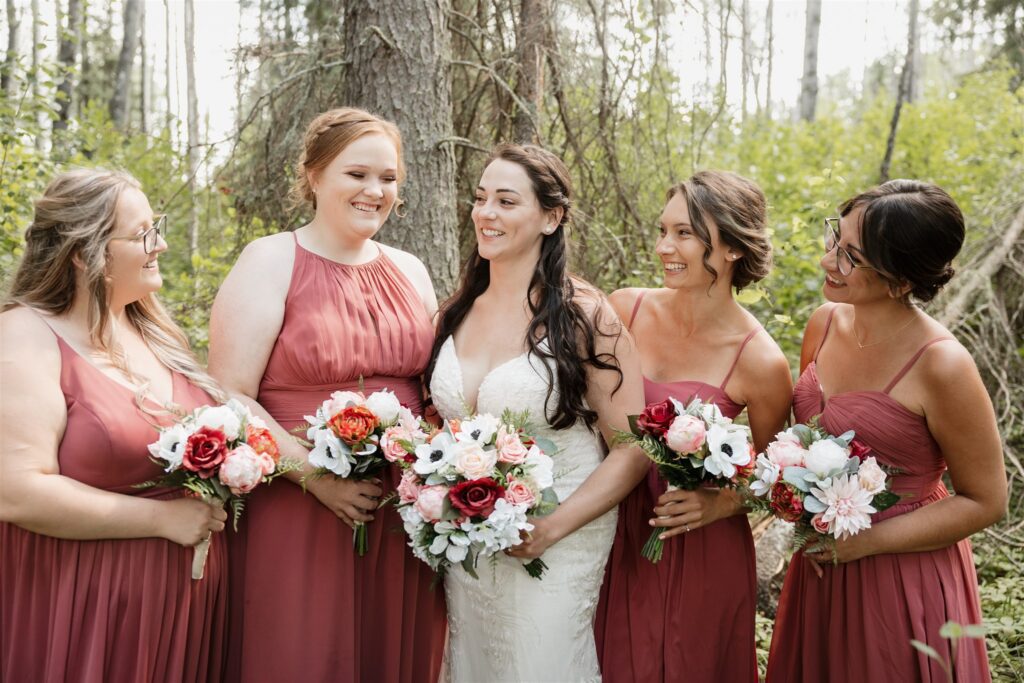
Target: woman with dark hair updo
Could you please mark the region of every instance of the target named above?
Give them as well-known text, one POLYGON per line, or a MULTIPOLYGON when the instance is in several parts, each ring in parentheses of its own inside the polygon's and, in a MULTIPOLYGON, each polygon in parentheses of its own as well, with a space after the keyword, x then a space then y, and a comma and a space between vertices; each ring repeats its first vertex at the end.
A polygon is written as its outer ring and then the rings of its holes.
MULTIPOLYGON (((694 397, 716 404, 724 415, 733 419, 746 410, 756 448, 762 449, 784 425, 790 411, 792 384, 786 357, 753 316, 737 303, 732 292, 764 278, 771 266, 771 247, 766 228, 766 199, 756 183, 729 172, 703 171, 670 189, 662 215, 656 250, 663 266, 664 287, 657 289, 624 289, 611 294, 610 301, 630 329, 637 344, 644 373, 645 400, 650 404, 672 397, 684 402, 694 397)), ((666 491, 666 483, 652 464, 646 479, 624 500, 595 625, 603 678, 610 683, 687 681, 712 683, 756 680, 755 623, 756 593, 755 553, 750 527, 737 494, 712 488, 666 491), (654 565, 640 554, 653 526, 666 528, 662 561, 654 565)))
POLYGON ((615 528, 615 506, 647 471, 647 459, 634 447, 618 446, 605 456, 601 436, 611 442, 616 430, 628 430, 627 415, 643 411, 640 369, 632 342, 601 293, 567 272, 567 231, 572 219, 572 190, 567 169, 558 157, 536 146, 501 145, 491 153, 476 190, 472 215, 478 246, 466 265, 459 290, 442 308, 428 376, 434 402, 443 418, 459 418, 474 412, 528 411, 537 433, 556 443, 554 487, 562 504, 550 515, 532 520, 536 527, 522 545, 480 567, 478 580, 456 565, 445 576, 450 628, 446 675, 454 683, 488 681, 588 681, 600 679, 592 625, 598 594, 615 528), (548 569, 539 581, 526 574, 521 563, 542 555, 548 569))
POLYGON ((137 487, 164 473, 149 457, 148 446, 176 415, 227 398, 189 351, 187 339, 158 301, 166 217, 154 213, 137 180, 123 172, 93 168, 67 171, 54 178, 39 199, 25 237, 24 253, 0 313, 0 681, 105 683, 111 681, 182 683, 222 681, 226 633, 227 558, 222 534, 212 536, 203 580, 191 580, 192 547, 224 528, 227 513, 177 489, 137 487))
POLYGON ((935 184, 895 179, 846 201, 838 217, 825 220, 824 293, 829 302, 812 315, 804 335, 800 376, 794 392, 794 416, 803 423, 818 415, 823 428, 836 435, 851 429, 879 463, 893 468, 892 490, 902 496, 900 503, 872 516, 872 527, 836 543, 834 549, 811 549, 798 553, 790 564, 780 600, 768 664, 768 682, 947 681, 946 665, 953 659, 952 680, 974 683, 990 680, 984 640, 964 637, 954 649, 939 631, 948 620, 964 625, 981 623, 977 580, 968 537, 999 521, 1006 513, 1007 487, 1001 445, 992 404, 969 352, 940 324, 914 304, 931 300, 954 273, 950 264, 964 243, 964 217, 951 197, 935 184), (935 649, 943 662, 930 658, 910 645, 914 639, 935 649), (947 470, 955 495, 950 495, 942 479, 947 470))
MULTIPOLYGON (((220 289, 211 315, 209 371, 267 422, 276 435, 283 455, 307 462, 308 452, 291 436, 334 390, 391 390, 413 413, 422 413, 422 377, 433 341, 432 316, 438 307, 430 278, 419 258, 372 240, 396 205, 403 172, 400 132, 394 125, 359 109, 339 108, 319 115, 308 125, 292 191, 296 205, 309 205, 314 218, 299 229, 258 239, 247 246, 220 289)), ((363 481, 328 477, 304 479, 312 470, 307 465, 287 482, 253 492, 240 533, 229 537, 233 579, 228 681, 371 681, 383 683, 437 682, 445 636, 443 593, 430 589, 434 574, 407 549, 394 506, 378 507, 383 491, 396 489, 395 468, 380 473, 381 480, 363 481), (364 557, 355 555, 350 527, 365 522, 370 547, 364 557)))

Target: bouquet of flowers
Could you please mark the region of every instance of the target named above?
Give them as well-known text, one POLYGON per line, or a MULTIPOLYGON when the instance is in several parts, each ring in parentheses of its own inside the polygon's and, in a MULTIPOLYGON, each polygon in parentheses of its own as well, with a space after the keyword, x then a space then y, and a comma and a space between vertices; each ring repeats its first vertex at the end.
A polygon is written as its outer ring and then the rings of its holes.
POLYGON ((855 433, 851 430, 839 436, 829 435, 813 421, 808 424, 799 424, 776 435, 776 439, 756 459, 754 471, 746 486, 746 497, 751 507, 770 512, 780 519, 796 524, 795 541, 797 550, 808 545, 827 548, 835 540, 856 534, 871 526, 871 514, 885 509, 898 502, 900 497, 888 490, 887 473, 870 454, 870 449, 854 439, 855 433))
MULTIPOLYGON (((620 433, 620 441, 636 443, 657 466, 660 476, 668 481, 668 490, 693 490, 705 485, 721 488, 735 487, 750 474, 754 456, 749 427, 734 423, 722 414, 716 405, 694 398, 686 405, 671 397, 659 402, 648 405, 642 414, 628 417, 632 433, 620 433)), ((643 556, 656 564, 662 558, 664 541, 658 537, 665 530, 655 527, 642 550, 643 556)))
MULTIPOLYGON (((479 559, 521 544, 521 532, 534 529, 527 517, 549 514, 559 503, 553 487, 553 444, 539 437, 528 435, 528 414, 506 411, 500 419, 484 412, 464 421, 450 420, 433 434, 396 439, 386 436, 388 443, 404 450, 407 456, 397 460, 404 471, 398 490, 398 508, 415 555, 440 573, 457 562, 475 579, 479 559)), ((540 578, 547 565, 538 557, 523 566, 531 577, 540 578)))
MULTIPOLYGON (((161 430, 157 441, 148 446, 151 456, 167 473, 159 478, 139 485, 143 487, 157 486, 187 489, 200 496, 208 503, 231 506, 235 529, 244 507, 244 496, 256 487, 298 467, 300 463, 281 459, 277 443, 264 422, 237 400, 232 399, 223 405, 199 407, 176 423, 161 430)), ((196 545, 192 567, 192 579, 202 579, 210 541, 209 537, 196 545)))
MULTIPOLYGON (((365 396, 361 393, 346 391, 336 391, 319 407, 314 416, 304 416, 309 426, 306 431, 312 449, 308 458, 314 477, 330 475, 361 480, 373 477, 394 460, 395 445, 382 443, 382 435, 394 429, 392 441, 398 440, 399 436, 409 439, 424 437, 419 420, 408 408, 402 406, 393 391, 381 390, 365 396)), ((364 556, 369 548, 364 523, 356 523, 353 536, 354 547, 359 556, 364 556)))

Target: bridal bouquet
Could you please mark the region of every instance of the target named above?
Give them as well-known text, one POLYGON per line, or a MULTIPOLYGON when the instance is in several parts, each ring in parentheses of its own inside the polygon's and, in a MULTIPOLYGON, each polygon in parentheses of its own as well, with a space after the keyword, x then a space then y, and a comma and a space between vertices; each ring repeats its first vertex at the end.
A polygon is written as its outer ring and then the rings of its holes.
MULTIPOLYGON (((415 555, 440 574, 457 562, 475 579, 479 559, 518 545, 523 531, 529 532, 534 528, 527 517, 548 514, 558 505, 558 499, 553 487, 553 445, 538 437, 528 435, 527 414, 506 411, 500 419, 490 414, 478 414, 464 421, 450 420, 439 431, 403 442, 412 457, 397 459, 404 473, 398 488, 398 508, 415 555)), ((538 557, 523 566, 531 577, 540 578, 547 565, 538 557)))
MULTIPOLYGON (((161 430, 157 441, 148 446, 151 457, 168 473, 158 479, 143 483, 142 487, 158 486, 187 489, 200 496, 208 503, 231 506, 235 529, 244 507, 244 496, 256 487, 298 467, 299 463, 286 459, 281 461, 277 443, 264 422, 237 400, 232 399, 223 405, 199 407, 176 423, 161 430)), ((210 541, 209 537, 196 545, 192 567, 192 579, 202 579, 210 541)))
MULTIPOLYGON (((735 487, 750 474, 754 456, 749 427, 736 424, 722 414, 716 405, 694 398, 686 405, 671 397, 663 401, 648 405, 642 414, 628 417, 632 433, 619 434, 620 441, 637 444, 657 466, 660 476, 668 481, 668 490, 693 490, 702 486, 722 488, 735 487)), ((642 550, 642 555, 655 564, 662 558, 664 541, 658 537, 665 531, 655 527, 642 550)))
POLYGON ((770 512, 780 519, 796 524, 795 539, 797 549, 807 546, 826 547, 838 539, 853 535, 871 526, 871 514, 885 509, 898 502, 900 497, 888 490, 887 474, 870 454, 870 449, 854 439, 854 431, 849 431, 839 436, 828 435, 813 421, 809 424, 799 424, 780 433, 756 459, 754 471, 746 486, 748 502, 752 508, 770 512))
MULTIPOLYGON (((304 417, 308 424, 307 437, 312 447, 308 457, 314 477, 330 475, 360 480, 371 478, 396 458, 405 457, 402 445, 425 436, 418 418, 407 408, 402 405, 392 391, 382 390, 365 396, 361 393, 346 391, 336 391, 316 410, 316 415, 304 417)), ((356 523, 353 540, 357 555, 364 556, 368 549, 368 545, 365 523, 356 523)))

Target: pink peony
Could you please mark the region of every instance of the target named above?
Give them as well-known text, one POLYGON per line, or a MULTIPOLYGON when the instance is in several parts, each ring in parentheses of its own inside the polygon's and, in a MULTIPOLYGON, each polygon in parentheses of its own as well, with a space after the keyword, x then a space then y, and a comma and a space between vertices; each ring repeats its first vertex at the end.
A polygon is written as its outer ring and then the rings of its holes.
POLYGON ((498 429, 495 446, 498 452, 498 461, 517 465, 522 464, 525 460, 529 449, 523 444, 516 430, 503 425, 498 429))
POLYGON ((410 469, 403 471, 402 476, 397 488, 397 492, 402 503, 412 503, 416 502, 421 490, 421 479, 410 469))
POLYGON ((440 520, 444 510, 444 502, 448 495, 448 487, 439 485, 421 487, 419 493, 414 504, 416 509, 425 520, 432 523, 440 520))
POLYGON ((242 444, 227 453, 219 469, 219 478, 222 484, 229 487, 232 493, 236 495, 248 493, 260 483, 264 475, 262 458, 248 445, 242 444))
POLYGON ((823 513, 817 513, 811 520, 811 525, 815 531, 821 534, 829 534, 832 532, 831 525, 827 522, 823 520, 823 513))
POLYGON ((258 459, 260 463, 263 475, 271 475, 276 471, 277 463, 273 456, 265 452, 257 452, 258 459))
POLYGON ((524 481, 509 477, 505 495, 506 500, 513 505, 524 504, 529 508, 533 507, 536 502, 536 494, 524 481))
POLYGON ((693 415, 684 414, 676 418, 671 424, 665 436, 667 446, 680 454, 689 455, 694 454, 704 445, 706 438, 706 429, 703 420, 693 415))
POLYGON ((797 442, 787 439, 774 441, 767 446, 766 451, 766 455, 771 462, 782 468, 794 466, 804 466, 808 451, 802 447, 798 441, 797 442))

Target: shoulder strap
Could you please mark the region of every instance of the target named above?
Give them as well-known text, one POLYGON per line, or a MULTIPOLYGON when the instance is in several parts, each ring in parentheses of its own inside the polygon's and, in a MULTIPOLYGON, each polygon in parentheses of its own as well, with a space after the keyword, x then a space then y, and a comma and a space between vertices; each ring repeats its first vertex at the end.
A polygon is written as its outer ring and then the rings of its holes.
POLYGON ((742 342, 730 367, 724 379, 719 388, 724 391, 739 361, 741 355, 745 347, 748 343, 757 333, 763 329, 763 328, 759 326, 749 332, 742 342))
POLYGON ((835 311, 837 307, 833 306, 829 312, 824 330, 820 341, 819 342, 814 354, 814 361, 817 361, 818 356, 822 347, 823 347, 832 323, 835 311))
POLYGON ((629 321, 627 325, 627 329, 631 329, 634 322, 643 299, 647 292, 647 290, 642 290, 635 301, 629 321))
POLYGON ((928 348, 934 344, 939 342, 954 339, 951 337, 945 336, 930 340, 926 343, 914 354, 897 374, 884 389, 883 393, 888 394, 891 390, 906 374, 914 365, 928 348))

